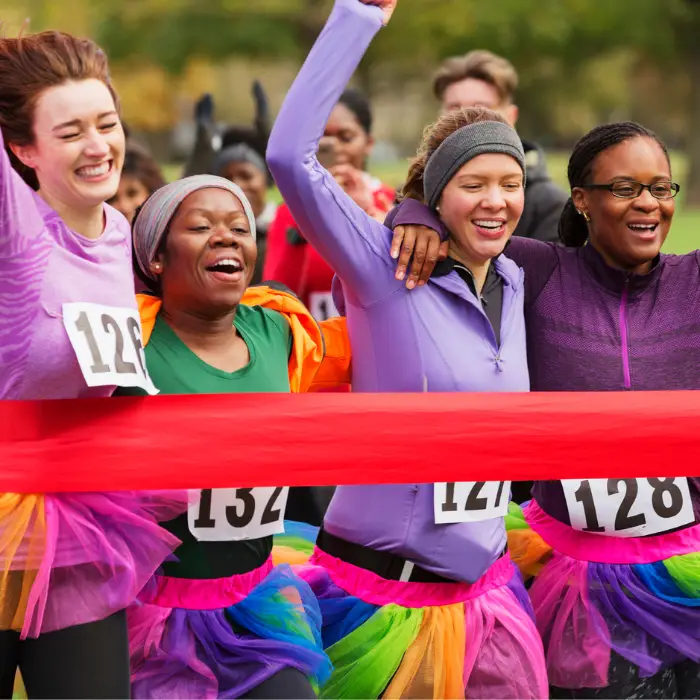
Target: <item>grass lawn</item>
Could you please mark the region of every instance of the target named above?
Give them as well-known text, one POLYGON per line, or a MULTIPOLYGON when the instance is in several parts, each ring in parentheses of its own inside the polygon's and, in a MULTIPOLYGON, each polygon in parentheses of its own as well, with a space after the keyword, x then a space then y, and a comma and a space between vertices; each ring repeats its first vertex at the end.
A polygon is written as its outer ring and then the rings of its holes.
MULTIPOLYGON (((670 253, 685 253, 700 247, 700 210, 688 210, 683 207, 683 191, 682 189, 677 201, 677 209, 671 231, 663 251, 670 253)), ((396 162, 376 164, 370 168, 372 173, 386 183, 393 186, 400 186, 407 170, 407 161, 397 161, 396 162)), ((549 152, 548 157, 548 166, 553 179, 564 188, 567 189, 566 173, 568 154, 559 152, 549 152)), ((672 154, 676 182, 683 184, 687 167, 685 158, 679 154, 672 154)), ((177 178, 182 170, 180 165, 170 165, 163 168, 166 178, 170 180, 177 178)), ((271 193, 272 201, 279 201, 279 193, 275 189, 271 193)))

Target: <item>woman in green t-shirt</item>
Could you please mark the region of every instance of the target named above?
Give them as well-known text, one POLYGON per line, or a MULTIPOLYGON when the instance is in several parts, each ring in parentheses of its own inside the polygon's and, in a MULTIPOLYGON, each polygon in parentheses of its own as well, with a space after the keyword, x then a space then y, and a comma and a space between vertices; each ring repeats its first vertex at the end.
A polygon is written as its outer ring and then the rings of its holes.
MULTIPOLYGON (((321 645, 319 608, 308 586, 286 566, 274 567, 270 558, 273 534, 282 531, 288 488, 273 488, 205 489, 187 514, 163 525, 183 541, 172 561, 168 561, 129 612, 132 661, 132 693, 135 698, 271 697, 282 698, 312 698, 331 670, 321 645)), ((135 218, 133 236, 138 273, 155 296, 139 296, 148 372, 160 393, 172 394, 304 391, 316 376, 325 352, 320 329, 294 296, 269 288, 247 288, 256 265, 255 220, 248 202, 239 187, 222 178, 204 175, 173 182, 151 195, 135 218), (293 347, 299 334, 305 335, 302 354, 293 347)), ((236 460, 236 431, 234 423, 222 427, 222 438, 231 446, 231 459, 236 460)))

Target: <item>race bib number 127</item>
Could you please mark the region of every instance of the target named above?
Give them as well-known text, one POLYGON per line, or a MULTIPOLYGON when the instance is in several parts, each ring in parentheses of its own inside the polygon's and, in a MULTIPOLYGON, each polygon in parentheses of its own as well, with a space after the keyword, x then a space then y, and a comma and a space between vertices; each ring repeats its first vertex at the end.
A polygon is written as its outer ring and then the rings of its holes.
POLYGON ((505 516, 508 511, 510 492, 510 482, 459 482, 455 483, 434 483, 434 515, 436 524, 446 524, 481 521, 505 516))
POLYGON ((675 478, 605 479, 565 480, 561 482, 564 491, 572 527, 577 530, 617 537, 637 537, 658 534, 694 523, 694 512, 687 479, 683 477, 675 478))
POLYGON ((138 387, 152 394, 158 393, 146 369, 139 315, 136 309, 104 306, 90 303, 65 303, 62 308, 64 325, 86 382, 89 387, 105 386, 138 387))

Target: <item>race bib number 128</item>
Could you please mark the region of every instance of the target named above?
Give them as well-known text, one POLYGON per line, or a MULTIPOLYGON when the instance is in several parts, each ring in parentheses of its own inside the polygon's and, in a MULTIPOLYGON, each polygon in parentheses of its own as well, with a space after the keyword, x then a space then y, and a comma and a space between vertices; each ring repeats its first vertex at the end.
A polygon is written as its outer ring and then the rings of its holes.
POLYGON ((90 303, 65 303, 62 308, 64 325, 86 382, 89 387, 104 386, 138 387, 152 394, 158 393, 146 369, 139 315, 137 309, 104 306, 90 303))
POLYGON ((507 514, 510 494, 510 482, 459 482, 455 483, 434 483, 434 515, 436 524, 448 524, 466 522, 473 522, 503 517, 507 514))
POLYGON ((687 478, 657 478, 566 480, 561 481, 564 492, 572 527, 577 530, 617 537, 637 537, 657 534, 692 524, 695 519, 687 478))

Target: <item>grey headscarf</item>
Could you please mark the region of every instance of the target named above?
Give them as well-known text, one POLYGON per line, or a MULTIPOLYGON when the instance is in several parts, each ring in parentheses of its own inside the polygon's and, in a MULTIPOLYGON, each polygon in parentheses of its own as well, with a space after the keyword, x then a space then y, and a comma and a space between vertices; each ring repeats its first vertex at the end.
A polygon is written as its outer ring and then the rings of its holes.
POLYGON ((203 189, 214 188, 227 190, 242 203, 253 239, 256 238, 255 218, 250 205, 242 190, 235 184, 224 178, 211 175, 196 175, 175 181, 158 189, 146 200, 134 222, 132 233, 136 258, 140 269, 147 278, 155 280, 156 276, 151 272, 150 265, 154 258, 169 224, 180 205, 187 196, 203 189))
POLYGON ((512 156, 526 174, 525 155, 521 140, 515 130, 507 124, 495 121, 485 121, 464 126, 448 136, 429 158, 424 171, 424 195, 426 203, 433 209, 437 206, 440 196, 450 180, 464 164, 481 154, 490 153, 501 153, 512 156))

